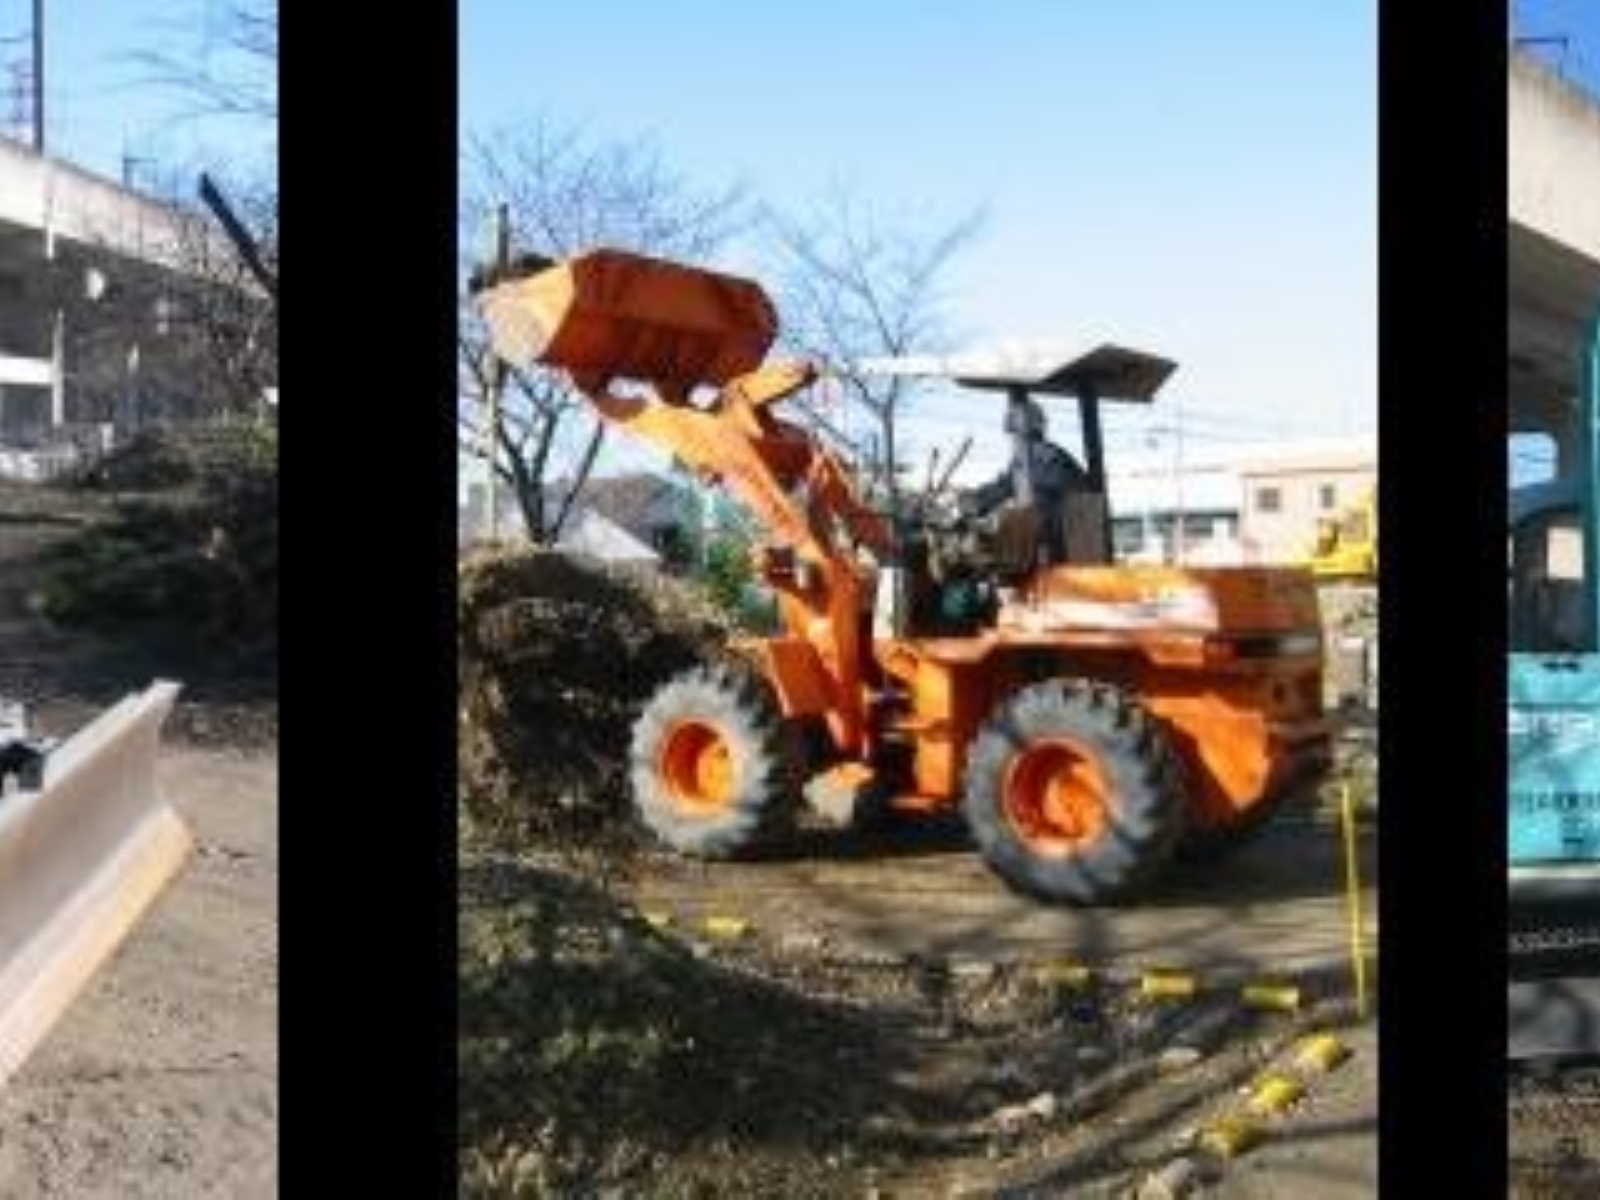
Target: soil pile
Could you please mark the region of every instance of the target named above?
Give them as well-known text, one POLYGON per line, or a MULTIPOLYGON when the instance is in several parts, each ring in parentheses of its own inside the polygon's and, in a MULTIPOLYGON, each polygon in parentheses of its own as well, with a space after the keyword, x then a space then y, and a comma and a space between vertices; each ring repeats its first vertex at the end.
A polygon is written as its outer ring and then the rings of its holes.
POLYGON ((626 843, 634 836, 628 819, 627 750, 632 724, 645 700, 665 679, 718 653, 728 633, 725 619, 686 584, 657 574, 548 551, 480 553, 462 560, 458 578, 459 794, 471 836, 504 845, 626 843))

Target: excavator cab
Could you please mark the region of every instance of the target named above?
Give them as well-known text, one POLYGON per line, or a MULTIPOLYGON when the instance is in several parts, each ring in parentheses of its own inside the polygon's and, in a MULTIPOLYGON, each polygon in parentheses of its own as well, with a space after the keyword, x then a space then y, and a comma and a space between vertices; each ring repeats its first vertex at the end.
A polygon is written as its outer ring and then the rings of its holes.
POLYGON ((1560 433, 1567 443, 1556 456, 1565 469, 1553 478, 1535 482, 1512 479, 1508 529, 1510 639, 1508 661, 1509 865, 1512 908, 1560 899, 1600 906, 1600 747, 1593 733, 1600 727, 1600 586, 1594 569, 1597 519, 1592 441, 1600 416, 1600 309, 1592 313, 1578 362, 1567 367, 1571 390, 1558 405, 1540 404, 1540 393, 1530 387, 1531 401, 1513 393, 1508 425, 1510 436, 1560 433))

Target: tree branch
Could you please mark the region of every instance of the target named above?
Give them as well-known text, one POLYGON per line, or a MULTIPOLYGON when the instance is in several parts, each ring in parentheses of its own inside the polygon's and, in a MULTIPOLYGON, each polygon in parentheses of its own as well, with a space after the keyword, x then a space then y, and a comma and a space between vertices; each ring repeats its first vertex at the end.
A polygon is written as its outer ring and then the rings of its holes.
POLYGON ((571 486, 567 491, 551 529, 551 540, 557 539, 573 504, 577 496, 588 478, 603 440, 605 432, 605 422, 597 416, 591 437, 571 486))

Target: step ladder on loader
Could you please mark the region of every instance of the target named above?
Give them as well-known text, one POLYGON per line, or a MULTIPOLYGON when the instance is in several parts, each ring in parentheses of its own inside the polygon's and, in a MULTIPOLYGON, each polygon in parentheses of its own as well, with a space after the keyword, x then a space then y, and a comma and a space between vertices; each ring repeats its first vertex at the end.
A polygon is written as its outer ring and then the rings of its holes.
POLYGON ((60 744, 29 736, 20 706, 0 704, 0 1087, 23 1064, 100 965, 110 956, 185 860, 194 843, 188 829, 157 790, 155 767, 160 728, 177 696, 180 684, 159 680, 143 691, 129 695, 60 744))

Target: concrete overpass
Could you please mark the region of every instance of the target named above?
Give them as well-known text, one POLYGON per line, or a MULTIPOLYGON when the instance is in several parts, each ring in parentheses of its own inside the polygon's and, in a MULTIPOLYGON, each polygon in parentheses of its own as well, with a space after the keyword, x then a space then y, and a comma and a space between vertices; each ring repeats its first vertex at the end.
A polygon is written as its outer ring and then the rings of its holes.
POLYGON ((1545 430, 1556 436, 1559 455, 1565 460, 1573 437, 1579 354, 1588 325, 1600 306, 1600 101, 1552 72, 1529 54, 1512 51, 1508 84, 1508 335, 1508 388, 1514 429, 1545 430))
POLYGON ((164 279, 194 271, 199 260, 219 261, 233 252, 218 234, 185 220, 173 208, 66 162, 40 155, 19 143, 0 137, 0 444, 37 441, 70 424, 116 420, 111 392, 134 393, 141 360, 148 366, 172 320, 160 301, 164 279), (121 306, 106 298, 121 297, 121 306))

